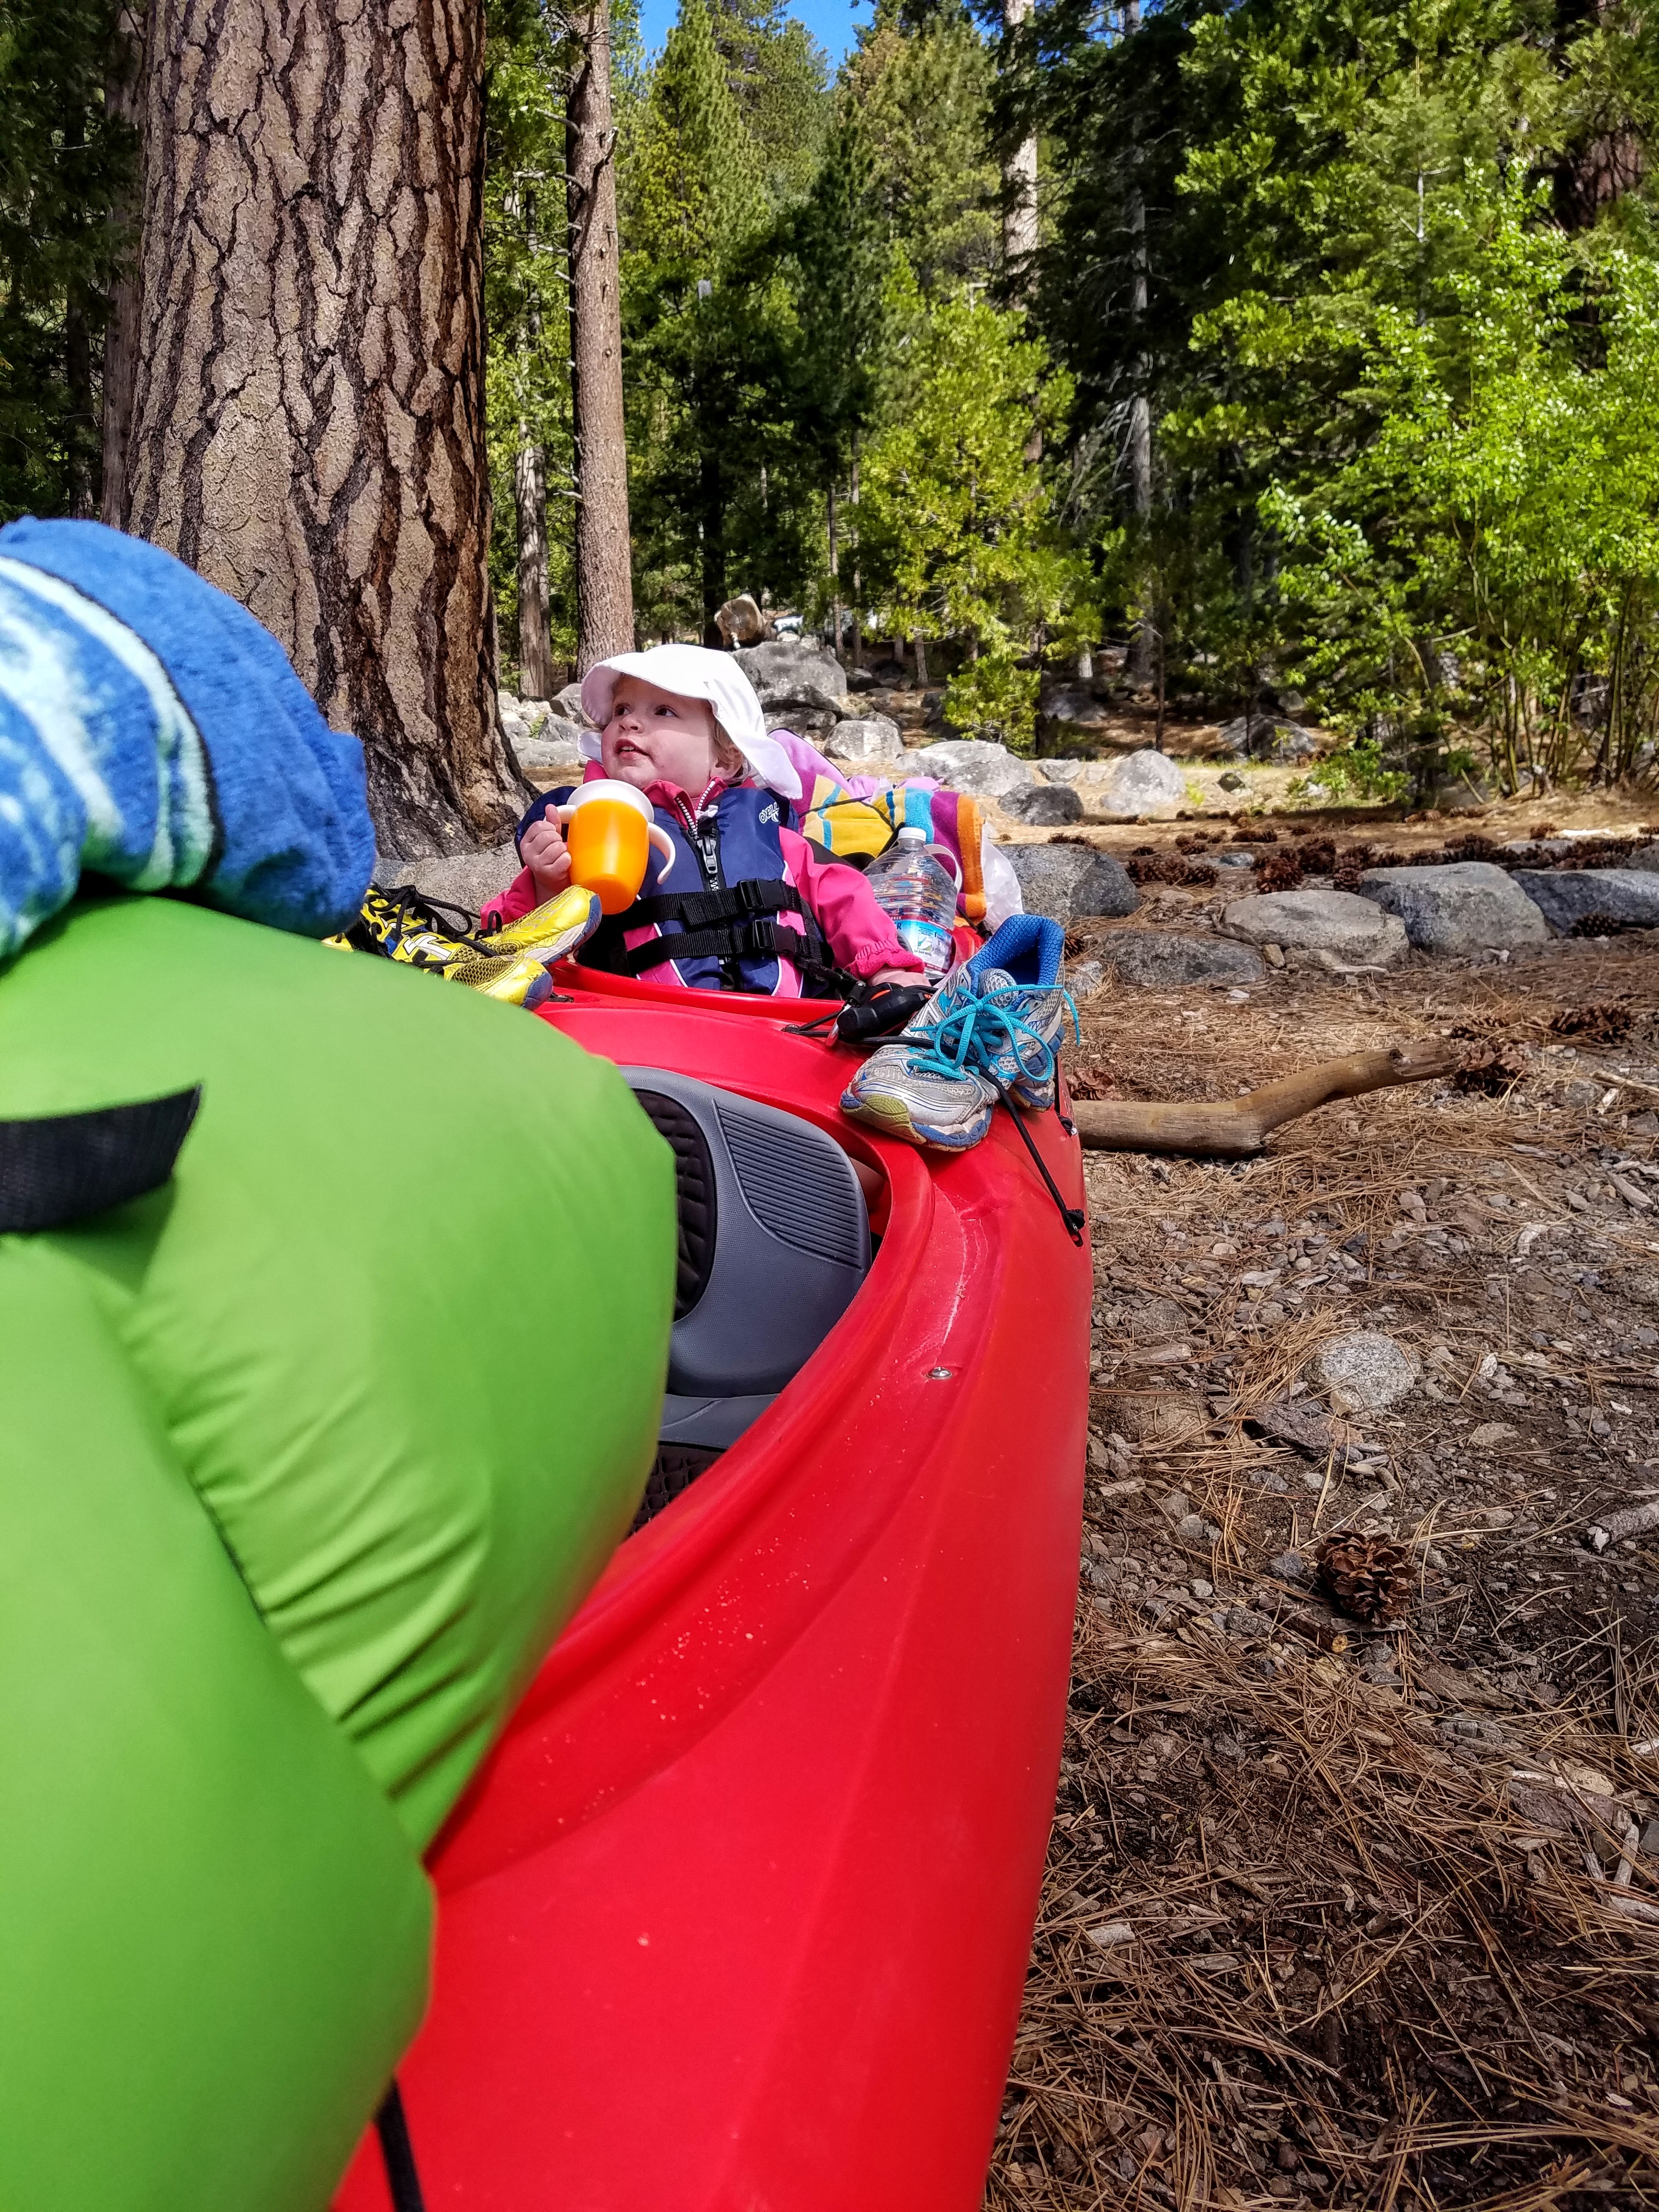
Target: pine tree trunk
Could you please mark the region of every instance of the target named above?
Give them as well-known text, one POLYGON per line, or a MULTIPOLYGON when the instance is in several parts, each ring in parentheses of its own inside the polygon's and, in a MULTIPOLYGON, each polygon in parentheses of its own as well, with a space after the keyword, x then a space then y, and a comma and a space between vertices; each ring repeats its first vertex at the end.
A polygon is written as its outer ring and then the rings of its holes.
POLYGON ((573 410, 578 497, 575 513, 575 558, 578 611, 578 673, 612 653, 633 649, 634 632, 626 444, 623 398, 617 210, 610 77, 609 19, 605 0, 590 0, 589 14, 578 27, 583 49, 566 106, 573 410))
POLYGON ((702 642, 709 650, 723 649, 726 641, 715 617, 727 599, 726 540, 726 487, 718 454, 707 451, 700 457, 698 496, 699 506, 700 585, 703 619, 702 642))
MULTIPOLYGON (((1132 511, 1144 531, 1152 508, 1152 449, 1147 363, 1144 352, 1137 351, 1132 368, 1134 386, 1130 403, 1127 453, 1132 511)), ((1138 331, 1144 326, 1148 306, 1148 264, 1145 202, 1139 179, 1139 154, 1135 138, 1129 147, 1131 177, 1127 210, 1130 244, 1130 309, 1132 324, 1138 331)), ((1132 683, 1144 686, 1152 680, 1154 650, 1153 624, 1143 618, 1132 637, 1126 672, 1132 683)), ((1124 34, 1132 35, 1139 29, 1139 0, 1125 0, 1124 34)))
POLYGON ((140 132, 135 186, 112 214, 111 228, 117 234, 122 258, 110 292, 105 333, 101 399, 102 461, 100 510, 105 523, 124 527, 126 519, 126 459, 138 349, 142 286, 140 218, 143 199, 143 88, 144 27, 142 0, 137 8, 122 6, 117 19, 104 97, 106 110, 140 132))
POLYGON ((538 699, 550 699, 555 690, 550 625, 550 600, 544 456, 540 442, 525 436, 515 456, 514 483, 517 532, 518 622, 520 696, 538 699))
POLYGON ((75 279, 69 286, 64 318, 65 381, 70 401, 69 510, 74 520, 92 520, 100 510, 96 473, 101 470, 97 412, 94 403, 91 339, 84 284, 75 279))
POLYGON ((148 70, 143 308, 125 505, 131 529, 169 548, 251 609, 280 639, 330 720, 364 740, 370 800, 383 850, 404 857, 458 850, 504 835, 523 799, 499 735, 488 568, 490 503, 483 422, 482 11, 465 0, 413 0, 405 9, 346 9, 336 0, 293 10, 275 0, 152 0, 148 70))
POLYGON ((860 607, 861 595, 861 578, 858 529, 860 492, 860 467, 857 434, 854 433, 852 442, 850 479, 851 516, 850 520, 850 544, 852 554, 852 596, 850 610, 850 665, 854 671, 860 666, 862 645, 860 607))
POLYGON ((837 498, 835 488, 832 483, 828 491, 827 514, 828 565, 831 588, 832 653, 839 661, 842 645, 842 605, 840 594, 837 498))
MULTIPOLYGON (((1002 223, 1004 271, 1012 294, 1022 299, 1030 294, 1034 271, 1033 264, 1038 241, 1037 199, 1038 143, 1034 134, 1021 138, 1005 155, 1002 176, 1003 195, 1002 223)), ((1031 0, 1002 0, 1004 31, 1012 33, 1024 24, 1030 12, 1031 0)))

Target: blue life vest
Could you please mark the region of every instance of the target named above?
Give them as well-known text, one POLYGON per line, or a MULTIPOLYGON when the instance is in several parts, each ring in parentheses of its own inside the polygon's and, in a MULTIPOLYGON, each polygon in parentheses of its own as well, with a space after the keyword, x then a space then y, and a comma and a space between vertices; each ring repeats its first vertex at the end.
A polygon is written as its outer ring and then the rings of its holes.
MULTIPOLYGON (((680 983, 690 988, 776 994, 783 980, 781 958, 799 971, 805 990, 842 995, 832 982, 833 957, 813 915, 787 875, 780 835, 783 803, 769 789, 744 785, 724 787, 698 814, 693 829, 679 813, 653 806, 653 818, 672 843, 675 856, 651 890, 623 914, 607 919, 577 955, 580 964, 635 975, 671 958, 680 983), (629 948, 624 934, 645 927, 653 927, 653 939, 629 948), (805 933, 778 923, 782 912, 799 916, 805 933), (687 940, 678 952, 670 948, 680 937, 687 940)), ((568 805, 574 786, 544 794, 524 816, 519 836, 552 806, 568 805)))

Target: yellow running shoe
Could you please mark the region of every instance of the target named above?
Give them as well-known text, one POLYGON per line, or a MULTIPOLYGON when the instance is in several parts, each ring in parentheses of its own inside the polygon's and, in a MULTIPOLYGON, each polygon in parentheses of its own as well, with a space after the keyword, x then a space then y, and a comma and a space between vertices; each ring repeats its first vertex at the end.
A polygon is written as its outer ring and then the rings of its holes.
POLYGON ((455 961, 442 971, 448 979, 502 1002, 533 1009, 553 994, 553 984, 547 967, 533 956, 507 957, 494 959, 455 961))
POLYGON ((507 1003, 533 1008, 551 994, 548 967, 576 950, 597 928, 602 917, 598 896, 574 886, 514 923, 493 931, 480 931, 468 911, 421 896, 411 884, 385 890, 370 886, 356 920, 344 933, 325 941, 337 949, 359 950, 427 969, 507 1003))
POLYGON ((596 931, 603 916, 597 894, 573 884, 519 921, 482 933, 479 941, 493 957, 505 952, 522 953, 549 967, 577 950, 596 931))

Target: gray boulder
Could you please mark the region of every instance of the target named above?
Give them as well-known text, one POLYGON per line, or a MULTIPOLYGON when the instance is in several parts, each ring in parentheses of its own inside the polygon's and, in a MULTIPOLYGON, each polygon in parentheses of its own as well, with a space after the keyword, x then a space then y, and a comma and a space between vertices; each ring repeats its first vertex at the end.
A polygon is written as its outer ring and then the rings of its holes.
POLYGON ((838 720, 850 714, 845 672, 833 654, 816 643, 799 639, 778 638, 737 652, 732 658, 754 686, 770 721, 775 718, 777 726, 799 727, 799 720, 791 720, 791 712, 838 720))
POLYGON ((386 890, 412 883, 423 896, 453 904, 476 914, 486 901, 505 890, 520 872, 520 863, 514 842, 459 854, 407 860, 385 857, 377 858, 373 881, 386 890))
POLYGON ((1659 872, 1659 842, 1636 848, 1626 858, 1624 864, 1627 869, 1646 872, 1659 872))
POLYGON ((581 686, 579 682, 573 682, 563 688, 550 702, 553 712, 566 720, 581 727, 594 727, 581 705, 580 696, 581 686))
POLYGON ((867 763, 887 763, 900 759, 904 752, 900 726, 891 719, 878 714, 839 720, 829 737, 824 750, 829 758, 858 767, 867 763))
POLYGON ((1512 880, 1540 908, 1548 925, 1564 935, 1571 933, 1575 924, 1599 915, 1623 926, 1646 928, 1659 927, 1659 873, 1635 868, 1577 871, 1516 870, 1512 880))
POLYGON ((1186 777, 1179 764, 1160 751, 1148 746, 1112 762, 1097 787, 1090 792, 1091 808, 1103 813, 1138 820, 1174 819, 1186 799, 1186 777))
POLYGON ((1221 726, 1218 738, 1222 749, 1237 759, 1252 758, 1273 763, 1301 762, 1313 757, 1317 747, 1309 732, 1295 723, 1272 714, 1256 714, 1237 717, 1221 726))
POLYGON ((1034 844, 1001 848, 1019 881, 1024 909, 1063 922, 1085 916, 1121 917, 1135 911, 1140 902, 1139 891, 1118 860, 1081 846, 1061 844, 1034 844))
POLYGON ((1075 788, 1043 783, 1031 783, 1003 795, 1000 803, 1006 812, 1030 826, 1058 827, 1081 821, 1085 811, 1082 800, 1075 788))
POLYGON ((1257 895, 1232 902, 1223 911, 1223 927, 1229 934, 1256 945, 1273 944, 1327 966, 1387 966, 1402 959, 1409 944, 1403 923, 1369 899, 1335 890, 1305 890, 1257 895))
POLYGON ((1099 781, 1110 764, 1076 757, 1058 756, 1042 759, 1034 764, 1036 771, 1045 781, 1056 784, 1073 785, 1089 781, 1099 781))
POLYGON ((586 765, 586 757, 579 748, 584 729, 554 714, 544 714, 526 736, 516 736, 507 732, 518 763, 527 776, 538 781, 552 780, 567 772, 579 775, 586 765))
POLYGON ((1360 878, 1359 891, 1403 921, 1410 942, 1420 950, 1459 956, 1489 948, 1518 949, 1547 940, 1549 932, 1543 914, 1507 871, 1488 862, 1470 861, 1437 866, 1367 870, 1360 878))
POLYGON ((912 773, 931 777, 951 788, 978 797, 1000 798, 1005 793, 1024 787, 1032 781, 1029 764, 1011 754, 1004 744, 988 740, 959 738, 942 741, 918 749, 908 763, 912 773))
POLYGON ((1249 945, 1224 939, 1193 936, 1158 930, 1129 929, 1112 933, 1099 948, 1102 958, 1124 983, 1151 988, 1177 988, 1194 984, 1246 985, 1261 981, 1266 969, 1261 956, 1249 945))

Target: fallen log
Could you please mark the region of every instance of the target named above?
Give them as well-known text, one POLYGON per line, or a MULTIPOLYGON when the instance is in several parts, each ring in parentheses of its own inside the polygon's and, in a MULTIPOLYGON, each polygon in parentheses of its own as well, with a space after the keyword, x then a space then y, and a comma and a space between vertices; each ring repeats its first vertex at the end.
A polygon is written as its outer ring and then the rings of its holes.
POLYGON ((1379 1089, 1449 1076, 1460 1065, 1460 1048, 1449 1042, 1433 1040, 1391 1050, 1363 1053, 1316 1065, 1230 1100, 1214 1102, 1079 1101, 1071 1107, 1082 1143, 1087 1148, 1182 1153, 1229 1158, 1247 1158, 1261 1152, 1271 1131, 1334 1099, 1359 1096, 1379 1089))

